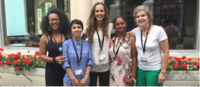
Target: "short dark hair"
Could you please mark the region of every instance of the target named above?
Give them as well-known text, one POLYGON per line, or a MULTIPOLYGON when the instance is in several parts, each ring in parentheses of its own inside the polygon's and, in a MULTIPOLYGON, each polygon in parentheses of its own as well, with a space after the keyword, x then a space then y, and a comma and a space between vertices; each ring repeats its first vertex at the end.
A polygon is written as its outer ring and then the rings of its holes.
POLYGON ((45 34, 51 34, 51 31, 49 31, 49 15, 52 13, 54 13, 58 15, 60 21, 60 25, 62 28, 60 31, 60 32, 65 34, 66 33, 70 32, 71 31, 69 26, 70 24, 70 23, 67 16, 63 11, 64 10, 58 9, 53 9, 51 10, 50 10, 44 18, 43 18, 41 26, 42 30, 42 33, 45 34))
POLYGON ((125 21, 125 22, 127 26, 127 22, 126 19, 122 16, 118 16, 114 18, 113 21, 113 26, 115 29, 115 23, 116 19, 120 17, 121 18, 125 21))
POLYGON ((70 31, 73 24, 77 24, 81 25, 83 31, 83 24, 81 20, 75 19, 71 21, 70 26, 70 31))

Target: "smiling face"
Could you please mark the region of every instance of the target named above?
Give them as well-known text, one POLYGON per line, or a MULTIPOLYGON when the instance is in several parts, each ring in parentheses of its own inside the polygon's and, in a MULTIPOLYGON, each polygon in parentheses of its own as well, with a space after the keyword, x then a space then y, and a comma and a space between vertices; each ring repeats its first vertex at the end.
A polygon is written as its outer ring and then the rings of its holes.
POLYGON ((95 16, 96 20, 101 21, 103 20, 105 16, 105 13, 104 6, 100 4, 98 5, 96 5, 95 10, 95 16))
POLYGON ((145 26, 149 24, 149 20, 150 20, 147 15, 145 11, 143 10, 142 10, 136 13, 136 21, 137 25, 141 27, 145 26))
POLYGON ((71 26, 71 30, 73 37, 80 37, 82 32, 82 28, 80 24, 75 24, 75 23, 71 26))
POLYGON ((115 28, 117 32, 125 32, 126 31, 126 27, 127 27, 126 23, 123 18, 119 17, 118 17, 115 22, 115 28))
POLYGON ((60 26, 60 21, 58 15, 56 13, 53 13, 49 14, 49 25, 52 29, 53 30, 57 30, 60 26))

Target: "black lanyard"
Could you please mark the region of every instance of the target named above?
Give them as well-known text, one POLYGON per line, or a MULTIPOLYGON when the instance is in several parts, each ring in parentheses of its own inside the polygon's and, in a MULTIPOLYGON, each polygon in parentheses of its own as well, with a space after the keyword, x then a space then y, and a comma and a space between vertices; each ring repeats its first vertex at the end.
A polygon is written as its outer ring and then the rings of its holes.
MULTIPOLYGON (((121 46, 121 42, 120 44, 118 48, 117 47, 117 52, 115 52, 114 47, 115 49, 115 44, 116 38, 117 34, 115 37, 113 48, 113 52, 115 53, 115 59, 117 55, 120 47, 121 46)), ((126 32, 125 34, 122 40, 124 40, 124 39, 126 35, 126 32)))
POLYGON ((73 39, 71 39, 74 47, 74 49, 76 53, 77 57, 78 67, 79 67, 80 62, 82 58, 82 54, 83 46, 83 39, 82 41, 81 50, 80 57, 80 61, 79 58, 78 54, 76 48, 76 47, 74 43, 73 39))
POLYGON ((53 36, 52 34, 52 36, 55 41, 55 42, 59 49, 59 47, 62 47, 62 33, 61 36, 60 45, 59 45, 53 36))
POLYGON ((142 33, 142 29, 141 32, 141 44, 143 49, 143 53, 145 53, 146 43, 148 37, 148 33, 150 29, 151 25, 149 25, 149 26, 146 37, 144 44, 144 47, 143 44, 143 40, 142 33))
POLYGON ((103 36, 102 42, 101 42, 99 34, 97 29, 96 27, 97 37, 98 35, 99 45, 102 52, 104 41, 104 33, 103 36))

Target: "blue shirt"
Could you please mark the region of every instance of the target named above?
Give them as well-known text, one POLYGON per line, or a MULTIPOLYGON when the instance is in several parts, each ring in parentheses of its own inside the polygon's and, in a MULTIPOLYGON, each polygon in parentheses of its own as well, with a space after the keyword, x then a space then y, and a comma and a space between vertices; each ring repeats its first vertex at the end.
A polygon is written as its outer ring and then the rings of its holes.
MULTIPOLYGON (((78 66, 76 51, 75 50, 71 39, 67 40, 63 42, 63 56, 67 57, 66 58, 66 59, 62 66, 65 71, 66 71, 67 66, 68 67, 70 67, 72 71, 72 72, 76 79, 80 81, 80 80, 84 78, 86 71, 87 66, 90 65, 92 66, 93 64, 92 58, 91 47, 89 42, 82 39, 78 42, 72 37, 75 46, 79 57, 80 57, 81 49, 82 44, 83 46, 82 55, 82 56, 79 67, 78 66), (75 75, 75 70, 80 70, 78 69, 82 69, 82 74, 80 75, 75 75), (82 42, 82 40, 83 41, 83 45, 82 42)), ((73 86, 72 81, 70 77, 67 72, 66 72, 64 77, 63 80, 67 85, 72 86, 73 86)), ((89 84, 90 80, 90 78, 89 76, 86 84, 89 84)))

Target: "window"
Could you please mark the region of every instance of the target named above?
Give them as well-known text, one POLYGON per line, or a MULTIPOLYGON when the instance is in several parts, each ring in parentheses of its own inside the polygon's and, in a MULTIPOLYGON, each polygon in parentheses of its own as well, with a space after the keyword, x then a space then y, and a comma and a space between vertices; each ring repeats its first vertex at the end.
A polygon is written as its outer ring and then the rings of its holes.
MULTIPOLYGON (((65 8, 63 7, 68 7, 68 9, 70 9, 70 6, 65 6, 68 5, 70 0, 67 0, 68 2, 68 4, 66 4, 67 2, 64 2, 64 0, 13 0, 1 0, 1 8, 2 12, 3 36, 3 46, 22 47, 39 47, 39 45, 40 37, 42 36, 41 23, 44 16, 52 9, 58 8, 64 10, 65 8)), ((69 19, 70 19, 70 10, 64 13, 66 13, 69 19)))
POLYGON ((104 0, 104 2, 108 8, 109 12, 109 15, 111 22, 115 17, 120 15, 126 18, 127 22, 127 31, 129 31, 136 27, 135 22, 133 16, 133 9, 139 5, 146 5, 150 7, 152 13, 154 24, 157 25, 161 26, 165 29, 161 22, 164 20, 168 20, 170 21, 170 25, 174 30, 173 34, 175 35, 173 37, 169 36, 169 48, 172 50, 196 50, 198 45, 198 41, 197 37, 199 28, 198 27, 199 22, 198 18, 199 12, 199 1, 197 0, 104 0))

